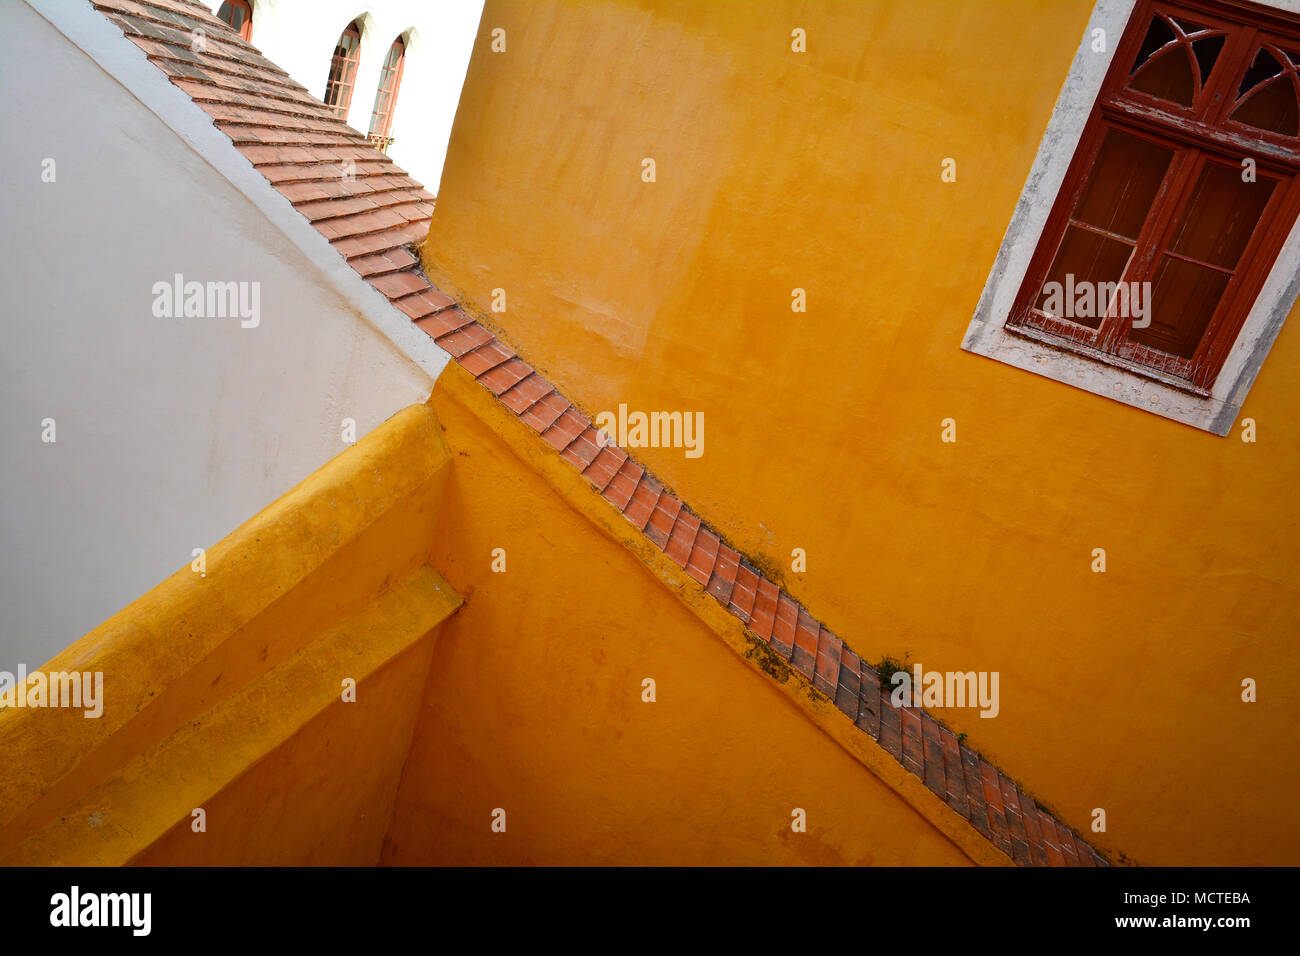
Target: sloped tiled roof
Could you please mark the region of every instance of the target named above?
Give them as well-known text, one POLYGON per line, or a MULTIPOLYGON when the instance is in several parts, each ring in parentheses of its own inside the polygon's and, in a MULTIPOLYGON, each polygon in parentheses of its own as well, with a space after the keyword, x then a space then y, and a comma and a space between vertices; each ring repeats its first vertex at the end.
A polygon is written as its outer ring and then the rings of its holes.
POLYGON ((601 445, 593 422, 499 338, 426 280, 407 245, 425 239, 433 209, 432 195, 195 0, 90 0, 225 132, 250 161, 366 279, 574 467, 642 533, 849 718, 981 834, 1020 865, 1108 866, 1104 857, 1037 803, 1010 779, 921 708, 894 708, 874 668, 758 569, 621 448, 601 445), (191 49, 195 30, 205 31, 205 50, 191 49), (340 176, 340 163, 354 163, 355 179, 340 176))
POLYGON ((94 7, 116 24, 178 88, 186 93, 282 195, 291 202, 356 270, 414 319, 430 311, 421 296, 428 286, 405 274, 417 260, 403 247, 426 237, 435 197, 285 73, 220 21, 202 4, 188 0, 92 0, 94 7))

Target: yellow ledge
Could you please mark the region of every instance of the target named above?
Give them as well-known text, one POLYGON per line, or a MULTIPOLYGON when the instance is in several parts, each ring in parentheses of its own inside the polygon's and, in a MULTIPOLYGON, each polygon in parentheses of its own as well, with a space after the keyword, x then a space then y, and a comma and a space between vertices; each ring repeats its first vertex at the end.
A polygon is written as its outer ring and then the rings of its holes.
MULTIPOLYGON (((391 802, 427 669, 433 629, 459 606, 461 600, 427 564, 450 461, 435 414, 427 404, 404 409, 207 550, 203 573, 185 567, 55 657, 42 670, 104 673, 104 710, 95 720, 72 708, 0 708, 0 861, 31 863, 121 863, 143 851, 151 840, 172 828, 206 800, 325 715, 343 708, 343 740, 376 742, 377 726, 386 757, 373 770, 391 792, 370 797, 391 802), (348 676, 357 681, 357 704, 341 703, 341 681, 348 676), (385 683, 406 686, 405 696, 383 693, 385 683), (378 681, 380 693, 367 695, 366 680, 378 681)), ((386 818, 366 845, 343 847, 328 861, 377 861, 386 818)), ((273 858, 298 863, 305 843, 273 842, 273 858)), ((255 848, 234 846, 227 831, 226 842, 236 860, 255 855, 255 848)), ((293 774, 285 771, 269 792, 293 787, 293 774)), ((185 861, 204 852, 200 844, 178 854, 185 861)), ((286 824, 295 811, 286 803, 277 813, 286 824)))

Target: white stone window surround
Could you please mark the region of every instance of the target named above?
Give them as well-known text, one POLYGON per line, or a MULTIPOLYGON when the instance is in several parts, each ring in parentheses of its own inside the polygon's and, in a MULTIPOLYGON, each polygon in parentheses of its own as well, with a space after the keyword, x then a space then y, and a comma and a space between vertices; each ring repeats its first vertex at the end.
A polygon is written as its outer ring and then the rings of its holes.
MULTIPOLYGON (((1137 0, 1097 0, 1027 180, 962 343, 962 349, 1221 436, 1227 435, 1284 321, 1300 295, 1300 221, 1294 224, 1207 398, 1191 394, 1188 390, 1162 383, 1145 374, 1077 354, 1004 328, 1112 59, 1137 0), (1105 30, 1106 50, 1102 54, 1091 50, 1095 30, 1105 30)), ((1300 13, 1300 0, 1257 0, 1259 5, 1300 13)))

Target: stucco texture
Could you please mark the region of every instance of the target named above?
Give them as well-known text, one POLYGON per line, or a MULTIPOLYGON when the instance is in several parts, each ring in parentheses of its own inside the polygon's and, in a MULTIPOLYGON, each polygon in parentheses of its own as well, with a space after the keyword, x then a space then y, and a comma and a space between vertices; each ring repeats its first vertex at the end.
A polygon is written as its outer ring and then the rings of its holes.
MULTIPOLYGON (((1216 437, 960 350, 961 342, 1088 19, 1088 1, 887 3, 759 1, 744 4, 544 2, 487 3, 423 259, 434 282, 462 299, 589 414, 616 408, 704 411, 706 444, 698 460, 672 448, 639 449, 639 458, 742 551, 783 572, 789 590, 867 659, 908 654, 928 669, 999 671, 1002 709, 991 721, 968 709, 937 713, 1069 824, 1120 859, 1156 864, 1296 863, 1300 836, 1290 807, 1300 779, 1293 753, 1297 717, 1300 521, 1291 479, 1300 464, 1300 396, 1291 373, 1300 357, 1295 321, 1284 327, 1242 411, 1258 423, 1258 443, 1216 437), (492 53, 488 31, 501 26, 510 38, 506 53, 492 53), (1258 680, 1259 703, 1242 703, 1241 681, 1258 680), (807 54, 790 51, 792 29, 807 30, 807 54), (942 419, 956 419, 957 442, 940 442, 942 419), (806 549, 807 572, 791 572, 791 549, 806 549), (806 289, 808 312, 791 312, 793 288, 806 289), (941 162, 956 159, 957 182, 941 181, 941 162), (1106 810, 1107 832, 1091 832, 1094 808, 1106 810), (1094 548, 1107 550, 1106 573, 1092 572, 1094 548), (491 312, 494 288, 506 290, 507 311, 491 312), (645 157, 656 160, 656 182, 641 180, 645 157)), ((675 754, 697 749, 693 720, 728 729, 732 719, 767 720, 760 691, 691 690, 691 715, 660 714, 684 698, 665 680, 660 704, 638 710, 634 677, 676 667, 680 626, 617 591, 580 543, 509 503, 495 544, 539 554, 512 574, 553 576, 555 589, 512 617, 534 637, 525 674, 488 649, 493 630, 470 629, 476 614, 511 618, 511 601, 476 599, 439 650, 445 668, 473 650, 510 707, 522 681, 575 708, 568 733, 546 733, 550 774, 558 752, 594 779, 565 786, 602 786, 617 751, 588 759, 595 707, 626 737, 653 734, 656 721, 681 720, 675 754), (625 648, 623 679, 583 685, 580 675, 625 648), (577 671, 568 681, 548 676, 562 658, 577 671)), ((497 782, 470 794, 443 783, 476 827, 480 800, 502 804, 521 790, 502 752, 543 769, 526 720, 501 715, 464 759, 483 765, 497 782)), ((817 785, 786 765, 754 799, 775 834, 781 808, 817 785)), ((735 745, 729 773, 792 759, 735 745)), ((472 572, 480 596, 509 586, 472 572)), ((447 859, 489 833, 448 841, 447 859)), ((557 827, 559 800, 535 811, 531 812, 557 827)), ((702 842, 679 850, 689 860, 706 856, 702 842)), ((671 814, 690 814, 686 785, 671 814)), ((459 562, 488 556, 449 548, 459 562)), ((695 791, 717 778, 693 773, 695 791)), ((504 839, 499 858, 520 858, 504 839)))

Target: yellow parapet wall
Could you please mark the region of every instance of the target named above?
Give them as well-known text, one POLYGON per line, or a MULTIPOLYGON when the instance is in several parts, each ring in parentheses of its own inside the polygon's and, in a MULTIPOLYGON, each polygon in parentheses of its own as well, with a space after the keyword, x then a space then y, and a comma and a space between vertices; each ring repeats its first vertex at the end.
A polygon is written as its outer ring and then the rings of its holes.
POLYGON ((377 860, 437 626, 458 608, 461 600, 427 563, 450 460, 431 407, 406 408, 207 551, 202 573, 187 566, 46 664, 45 672, 101 672, 104 676, 104 714, 93 720, 77 708, 0 709, 0 862, 36 864, 200 863, 372 863, 377 860), (356 682, 355 702, 344 702, 343 681, 356 682))

